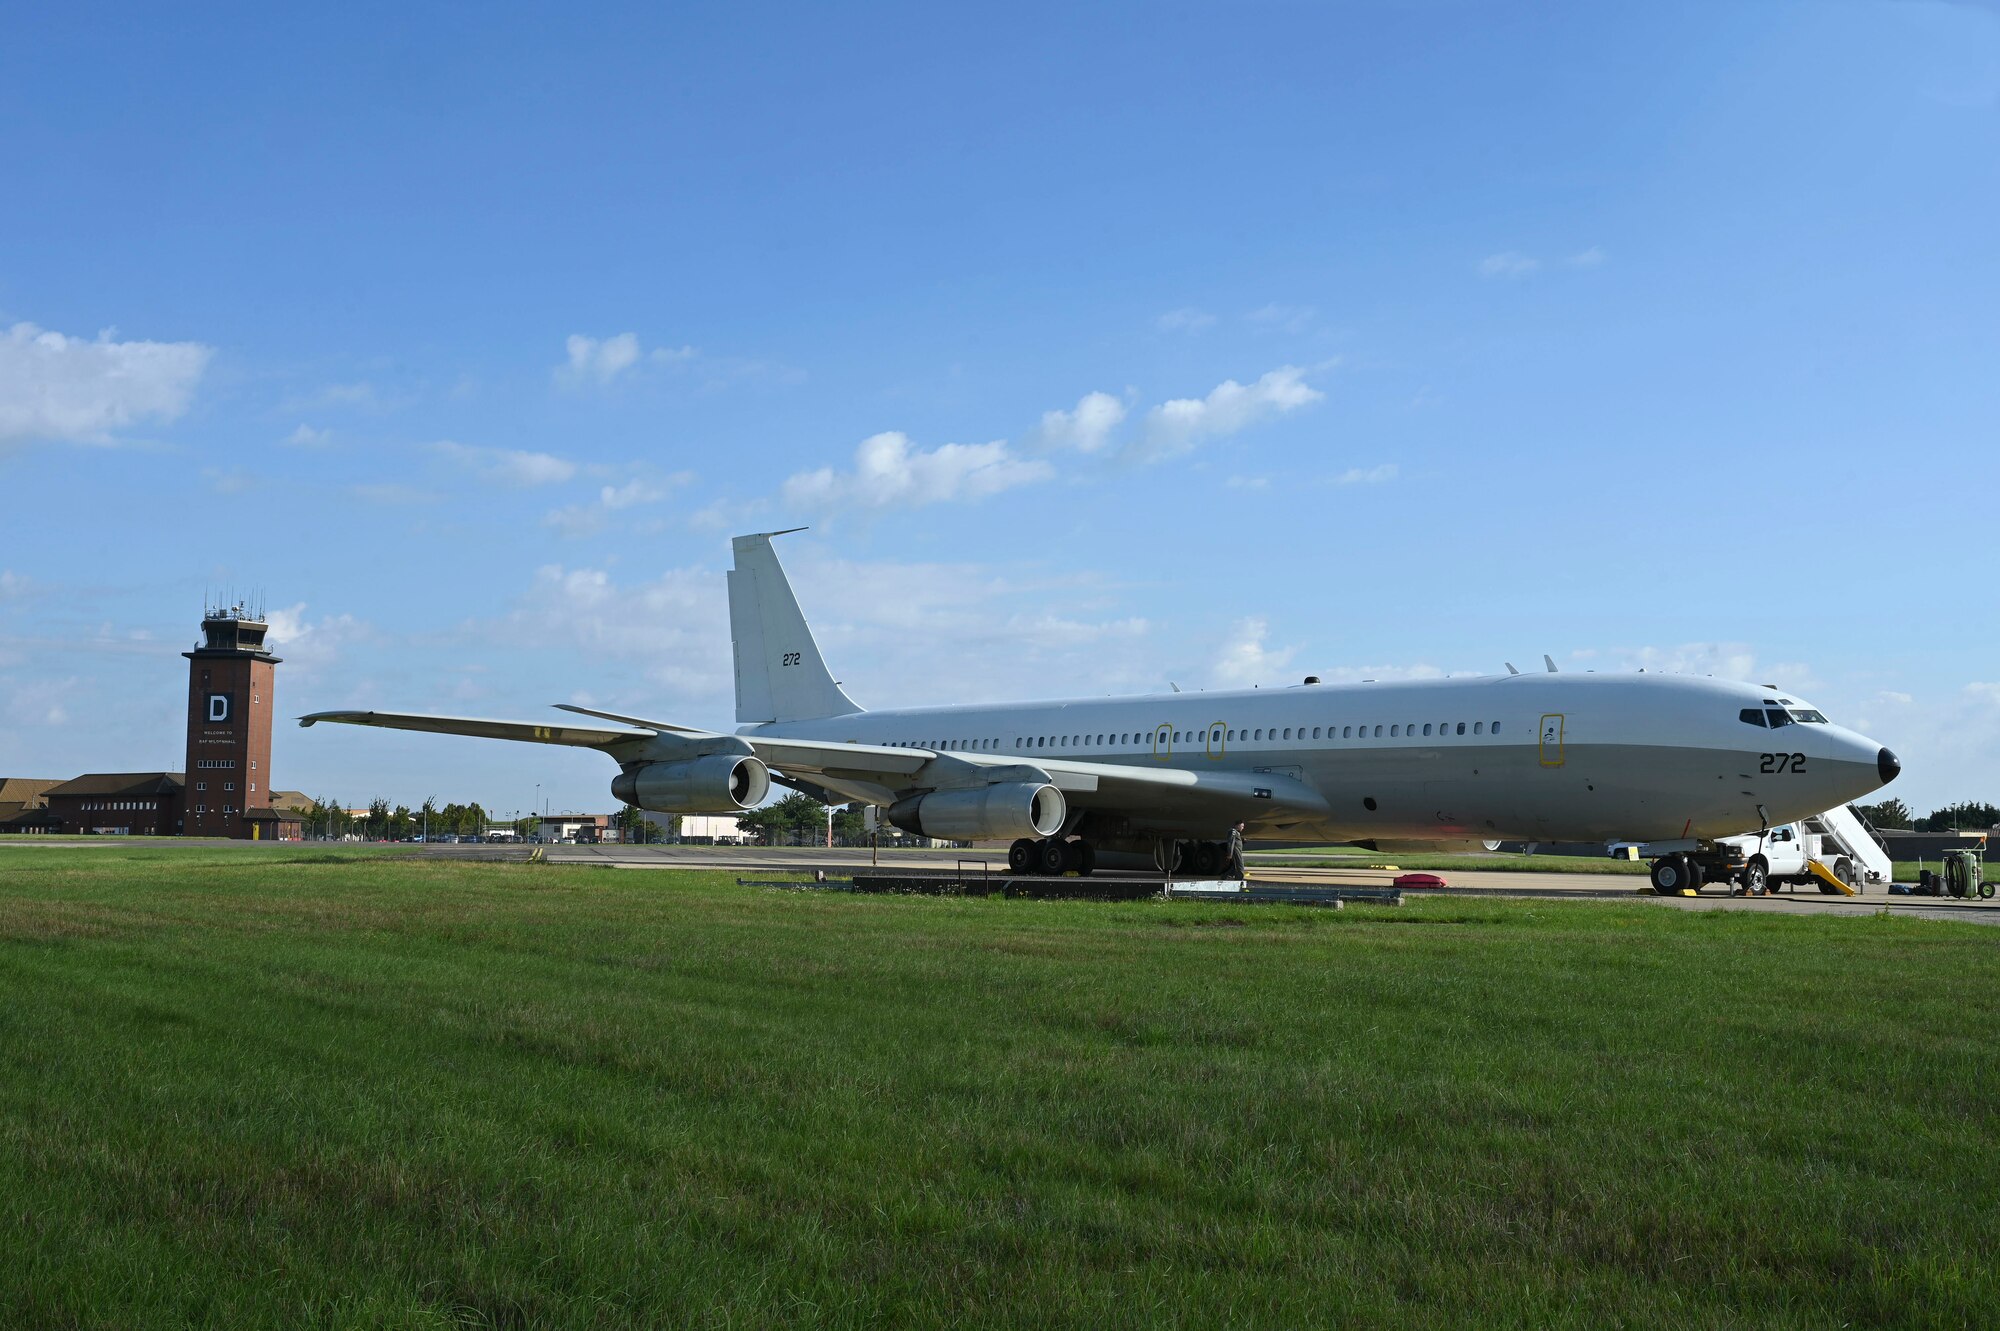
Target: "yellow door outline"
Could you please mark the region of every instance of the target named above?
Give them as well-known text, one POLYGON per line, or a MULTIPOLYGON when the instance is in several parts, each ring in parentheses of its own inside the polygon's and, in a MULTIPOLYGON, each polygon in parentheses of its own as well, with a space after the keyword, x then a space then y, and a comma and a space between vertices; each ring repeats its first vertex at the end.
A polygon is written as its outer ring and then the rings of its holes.
POLYGON ((1170 761, 1172 754, 1172 741, 1173 729, 1171 725, 1163 724, 1155 729, 1153 736, 1153 756, 1160 761, 1170 761))
POLYGON ((1542 715, 1539 736, 1540 764, 1545 767, 1560 767, 1564 765, 1564 747, 1565 715, 1558 713, 1542 715))
POLYGON ((1211 722, 1206 734, 1205 754, 1210 761, 1218 761, 1223 757, 1226 749, 1226 728, 1222 721, 1211 722))

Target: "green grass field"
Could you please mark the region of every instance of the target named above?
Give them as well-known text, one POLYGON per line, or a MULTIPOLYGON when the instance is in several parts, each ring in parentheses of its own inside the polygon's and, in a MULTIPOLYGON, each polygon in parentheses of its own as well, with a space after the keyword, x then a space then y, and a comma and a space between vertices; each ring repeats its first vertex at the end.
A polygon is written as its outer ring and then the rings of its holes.
POLYGON ((48 849, 0 849, 0 1326, 38 1327, 1062 1325, 1984 1326, 2000 1318, 1997 1246, 2000 932, 1912 919, 1683 912, 1652 905, 1442 900, 1350 910, 867 897, 738 888, 726 876, 454 863, 298 849, 48 849))

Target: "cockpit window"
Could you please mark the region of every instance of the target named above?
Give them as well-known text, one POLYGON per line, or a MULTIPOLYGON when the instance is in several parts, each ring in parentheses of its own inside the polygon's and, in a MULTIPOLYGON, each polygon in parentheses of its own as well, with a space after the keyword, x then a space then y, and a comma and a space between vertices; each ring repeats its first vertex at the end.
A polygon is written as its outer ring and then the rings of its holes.
POLYGON ((1790 713, 1793 720, 1802 723, 1808 723, 1827 724, 1827 719, 1819 711, 1808 709, 1793 709, 1790 713))
POLYGON ((1740 711, 1739 717, 1742 722, 1763 728, 1766 724, 1763 712, 1756 708, 1745 708, 1740 711))
POLYGON ((1778 728, 1792 723, 1791 715, 1783 708, 1772 708, 1767 711, 1768 722, 1771 728, 1778 728))

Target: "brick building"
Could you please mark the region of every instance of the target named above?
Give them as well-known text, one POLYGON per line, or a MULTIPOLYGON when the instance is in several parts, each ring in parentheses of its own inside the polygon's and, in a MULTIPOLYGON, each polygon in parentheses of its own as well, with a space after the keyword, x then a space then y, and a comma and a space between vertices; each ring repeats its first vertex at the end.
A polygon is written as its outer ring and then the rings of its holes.
POLYGON ((60 778, 0 778, 0 833, 43 833, 55 830, 58 825, 54 816, 47 811, 45 795, 49 789, 64 784, 60 778))
POLYGON ((270 754, 275 703, 274 668, 280 661, 265 645, 268 624, 239 605, 208 610, 202 623, 203 643, 183 656, 190 660, 184 831, 186 835, 257 839, 292 839, 300 835, 299 819, 272 808, 270 789, 270 754))
POLYGON ((43 795, 47 811, 57 823, 46 830, 70 834, 132 835, 177 835, 183 828, 183 781, 180 773, 91 773, 50 787, 43 795))

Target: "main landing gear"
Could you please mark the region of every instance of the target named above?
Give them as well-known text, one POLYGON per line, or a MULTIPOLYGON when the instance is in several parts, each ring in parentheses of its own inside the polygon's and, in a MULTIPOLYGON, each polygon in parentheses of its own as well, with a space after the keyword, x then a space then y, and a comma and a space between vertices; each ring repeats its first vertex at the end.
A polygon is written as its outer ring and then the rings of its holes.
POLYGON ((1095 849, 1086 840, 1052 837, 1041 839, 1020 838, 1011 843, 1008 854, 1008 869, 1012 874, 1057 877, 1073 872, 1086 877, 1094 872, 1096 860, 1095 849))

